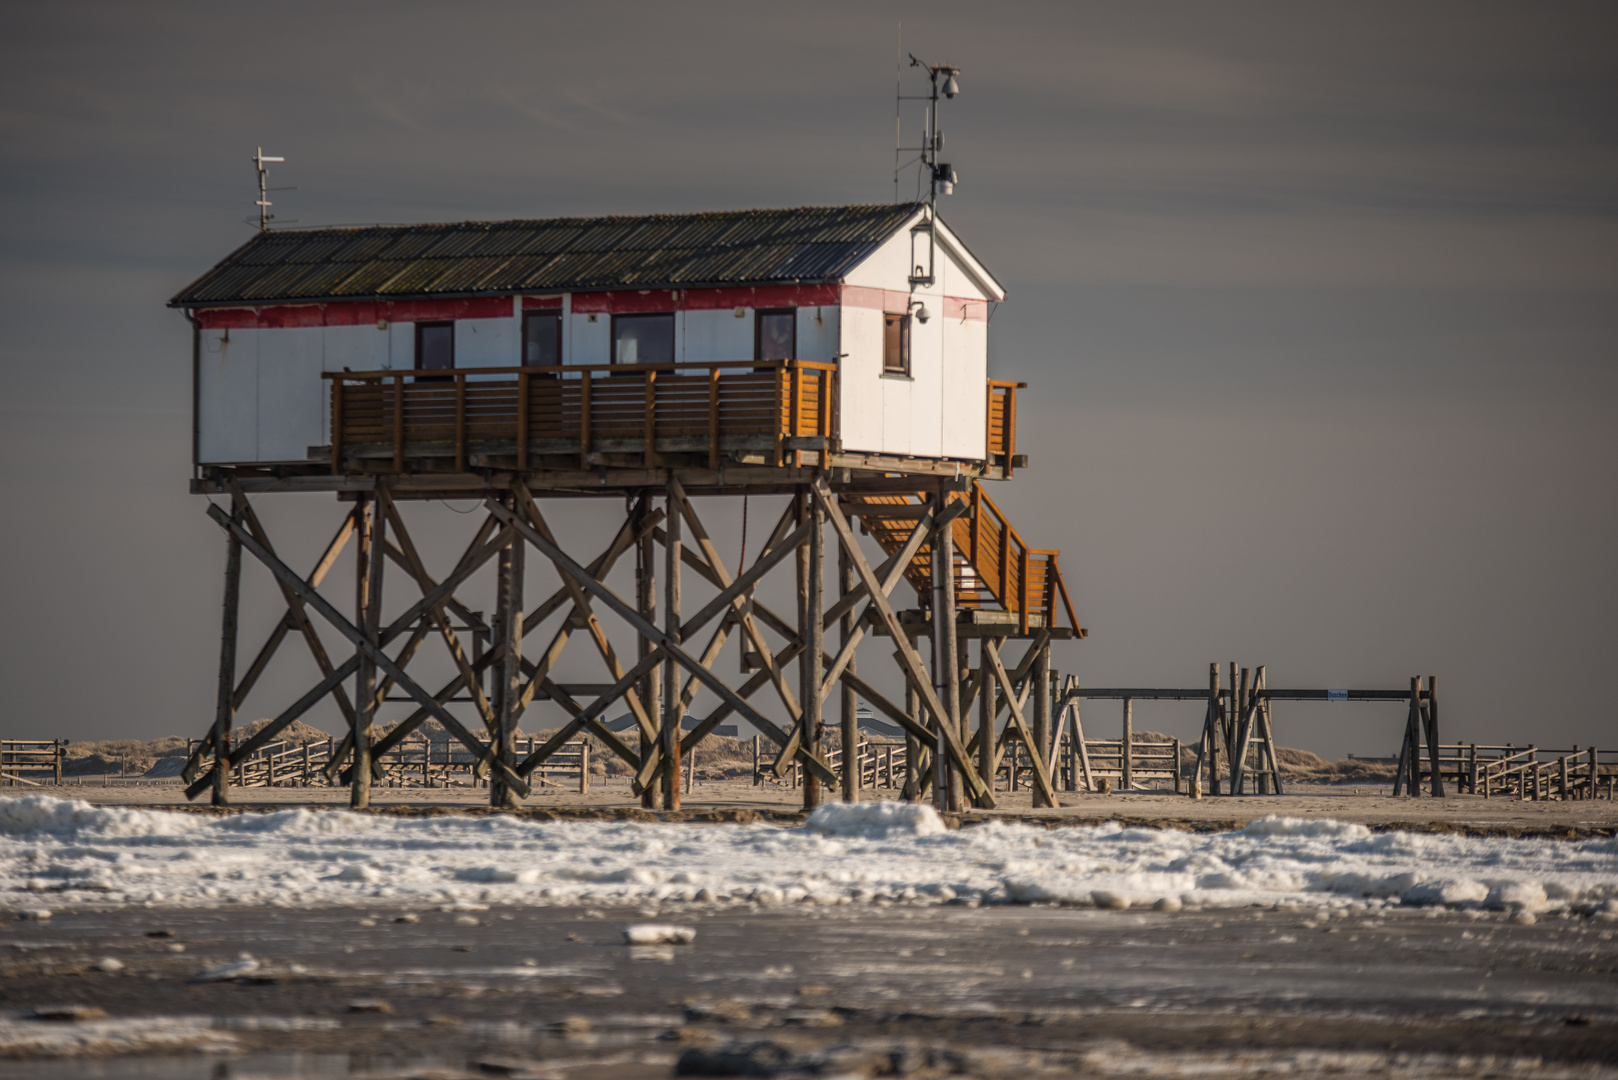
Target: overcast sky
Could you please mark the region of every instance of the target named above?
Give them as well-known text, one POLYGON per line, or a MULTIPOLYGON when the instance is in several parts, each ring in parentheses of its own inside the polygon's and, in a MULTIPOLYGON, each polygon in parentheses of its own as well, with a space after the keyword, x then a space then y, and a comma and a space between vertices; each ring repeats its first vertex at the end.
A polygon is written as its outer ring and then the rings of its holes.
MULTIPOLYGON (((285 224, 408 222, 889 201, 893 196, 895 38, 924 58, 959 64, 962 92, 942 117, 960 183, 944 214, 1011 293, 991 325, 992 374, 1029 381, 1019 438, 1034 465, 993 493, 1033 544, 1059 548, 1091 639, 1059 649, 1056 663, 1091 684, 1200 685, 1211 659, 1269 665, 1271 686, 1404 686, 1415 673, 1440 675, 1445 739, 1618 745, 1611 680, 1618 641, 1618 9, 1609 4, 663 4, 281 4, 62 3, 11 8, 0 47, 0 270, 3 545, 0 731, 12 736, 92 738, 202 732, 211 720, 224 544, 185 485, 189 469, 190 333, 165 299, 251 235, 254 147, 289 159, 271 175, 285 224)), ((1330 754, 1391 752, 1403 722, 1395 707, 1280 707, 1280 741, 1330 754)), ((264 500, 292 561, 310 560, 339 511, 327 498, 264 500)), ((1190 736, 1200 718, 1192 706, 1140 706, 1136 724, 1190 736)), ((268 680, 243 719, 278 711, 306 672, 268 680)), ((244 649, 254 648, 276 613, 256 598, 243 619, 244 649)), ((1087 716, 1091 735, 1113 733, 1115 705, 1087 716)), ((446 552, 466 523, 439 513, 446 552)))

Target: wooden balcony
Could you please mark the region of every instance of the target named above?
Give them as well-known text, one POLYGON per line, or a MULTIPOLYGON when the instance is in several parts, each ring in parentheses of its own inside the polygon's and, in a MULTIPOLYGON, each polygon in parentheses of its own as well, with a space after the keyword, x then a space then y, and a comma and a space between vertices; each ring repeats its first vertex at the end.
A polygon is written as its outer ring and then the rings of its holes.
MULTIPOLYGON (((723 463, 781 467, 839 464, 836 365, 797 360, 667 365, 572 365, 564 367, 468 368, 433 376, 415 370, 322 373, 330 382, 331 443, 321 451, 334 475, 385 467, 396 473, 425 468, 459 472, 496 463, 501 467, 572 469, 696 465, 718 470, 723 463)), ((1015 391, 1022 383, 989 382, 987 460, 1010 476, 1015 452, 1015 391)))

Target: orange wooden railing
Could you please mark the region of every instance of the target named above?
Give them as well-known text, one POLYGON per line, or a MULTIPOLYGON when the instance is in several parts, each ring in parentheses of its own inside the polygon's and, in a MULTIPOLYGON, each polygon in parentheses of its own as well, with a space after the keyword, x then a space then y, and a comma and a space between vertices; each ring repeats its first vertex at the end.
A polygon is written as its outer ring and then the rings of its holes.
MULTIPOLYGON (((1018 615, 1020 633, 1028 634, 1033 616, 1040 617, 1045 628, 1057 625, 1058 602, 1075 632, 1080 629, 1060 568, 1058 550, 1031 548, 981 486, 975 481, 969 491, 953 494, 950 498, 969 500, 968 512, 956 518, 952 526, 952 562, 959 607, 975 609, 997 604, 1004 610, 1018 615)), ((917 495, 847 496, 868 531, 889 554, 901 549, 915 523, 914 511, 927 496, 917 495), (885 516, 883 507, 891 507, 891 517, 885 516)), ((906 570, 906 577, 922 596, 931 594, 931 544, 924 544, 906 570)))
POLYGON ((711 469, 719 467, 722 438, 751 436, 772 454, 774 464, 801 464, 805 438, 822 447, 834 434, 836 366, 830 363, 786 360, 648 365, 581 365, 517 368, 465 368, 434 377, 415 370, 322 373, 331 383, 331 470, 342 472, 346 448, 390 449, 394 471, 403 471, 407 456, 453 454, 457 471, 466 470, 470 446, 491 445, 515 449, 517 461, 526 465, 530 453, 575 454, 584 468, 595 451, 639 452, 650 469, 659 449, 707 452, 711 469))
POLYGON ((986 449, 989 463, 1003 465, 1005 478, 1013 476, 1016 435, 1016 390, 1026 387, 1028 383, 988 380, 986 449))

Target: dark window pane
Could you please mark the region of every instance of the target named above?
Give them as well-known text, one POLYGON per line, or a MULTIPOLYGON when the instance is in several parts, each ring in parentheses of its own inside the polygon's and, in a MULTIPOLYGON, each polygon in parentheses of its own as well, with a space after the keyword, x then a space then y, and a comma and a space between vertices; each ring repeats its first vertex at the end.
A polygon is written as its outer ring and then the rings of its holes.
POLYGON ((559 311, 527 312, 524 318, 524 366, 552 366, 561 364, 560 340, 561 332, 561 316, 559 311))
POLYGON ((911 321, 909 315, 898 313, 885 313, 884 318, 884 336, 883 367, 884 373, 910 375, 910 337, 911 321))
POLYGON ((759 311, 757 315, 757 360, 774 360, 795 358, 795 333, 796 311, 759 311))
POLYGON ((417 323, 417 344, 416 367, 422 370, 448 370, 454 368, 454 323, 417 323))
POLYGON ((613 362, 620 364, 668 364, 674 362, 674 314, 615 315, 613 328, 614 338, 613 362))

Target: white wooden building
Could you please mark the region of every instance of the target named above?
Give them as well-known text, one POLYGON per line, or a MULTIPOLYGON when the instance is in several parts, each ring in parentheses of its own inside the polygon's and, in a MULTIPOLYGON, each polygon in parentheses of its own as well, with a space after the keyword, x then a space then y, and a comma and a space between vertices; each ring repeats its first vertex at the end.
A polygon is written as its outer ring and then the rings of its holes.
POLYGON ((1006 291, 944 222, 931 222, 926 203, 733 212, 279 231, 258 234, 171 300, 194 324, 195 463, 201 467, 323 464, 333 442, 331 373, 412 372, 411 382, 510 380, 495 370, 662 364, 678 369, 725 362, 798 360, 835 366, 835 406, 824 422, 841 462, 939 459, 991 476, 997 448, 1011 465, 1012 390, 1004 390, 1002 443, 990 446, 995 394, 987 379, 988 316, 1006 291))

